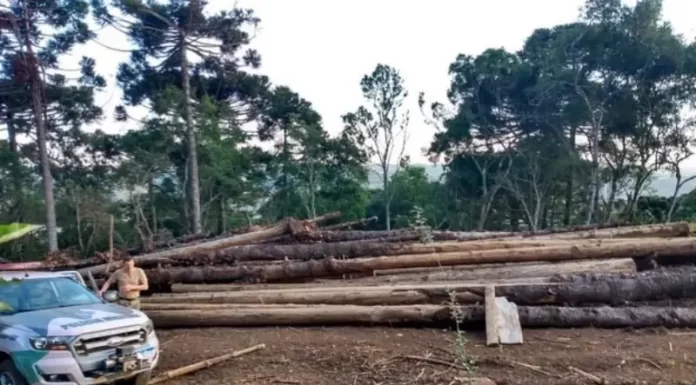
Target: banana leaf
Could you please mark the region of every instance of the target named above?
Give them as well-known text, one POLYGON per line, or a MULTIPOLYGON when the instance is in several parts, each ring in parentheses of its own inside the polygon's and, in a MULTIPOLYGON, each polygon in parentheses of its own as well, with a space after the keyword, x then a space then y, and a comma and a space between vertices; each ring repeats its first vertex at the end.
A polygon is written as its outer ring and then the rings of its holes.
POLYGON ((0 244, 6 243, 26 235, 32 232, 44 229, 46 227, 43 225, 28 224, 18 223, 14 223, 10 224, 6 224, 0 225, 0 244))

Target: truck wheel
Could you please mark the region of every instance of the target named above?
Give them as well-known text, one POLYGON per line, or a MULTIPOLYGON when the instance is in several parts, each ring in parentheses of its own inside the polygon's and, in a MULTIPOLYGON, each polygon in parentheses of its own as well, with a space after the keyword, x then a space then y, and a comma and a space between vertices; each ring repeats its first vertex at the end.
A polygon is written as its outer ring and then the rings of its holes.
POLYGON ((0 385, 27 385, 27 383, 23 376, 18 371, 11 359, 4 359, 0 364, 0 385))

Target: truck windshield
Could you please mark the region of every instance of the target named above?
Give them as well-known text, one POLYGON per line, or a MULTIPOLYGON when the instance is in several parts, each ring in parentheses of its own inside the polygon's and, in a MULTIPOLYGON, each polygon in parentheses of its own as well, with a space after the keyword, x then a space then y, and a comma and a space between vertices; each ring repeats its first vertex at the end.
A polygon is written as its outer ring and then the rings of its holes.
POLYGON ((9 314, 54 308, 98 304, 103 302, 85 287, 69 277, 53 277, 45 278, 19 279, 0 281, 0 314, 9 314))

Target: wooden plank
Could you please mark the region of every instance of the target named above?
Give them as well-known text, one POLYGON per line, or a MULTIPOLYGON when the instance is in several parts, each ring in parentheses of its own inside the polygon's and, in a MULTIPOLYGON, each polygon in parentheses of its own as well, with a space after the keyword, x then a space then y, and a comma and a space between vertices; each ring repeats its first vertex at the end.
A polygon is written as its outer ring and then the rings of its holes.
POLYGON ((498 326, 498 320, 497 307, 495 295, 495 286, 486 286, 484 299, 485 301, 485 315, 487 346, 496 345, 499 343, 498 326))

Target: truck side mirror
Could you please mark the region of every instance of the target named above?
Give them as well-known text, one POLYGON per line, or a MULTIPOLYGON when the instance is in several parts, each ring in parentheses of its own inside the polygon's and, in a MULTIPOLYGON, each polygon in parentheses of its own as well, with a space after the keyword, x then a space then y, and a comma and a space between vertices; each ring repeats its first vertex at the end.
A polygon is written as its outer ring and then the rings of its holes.
POLYGON ((103 299, 108 302, 115 302, 119 299, 117 291, 113 290, 109 290, 103 293, 103 299))

